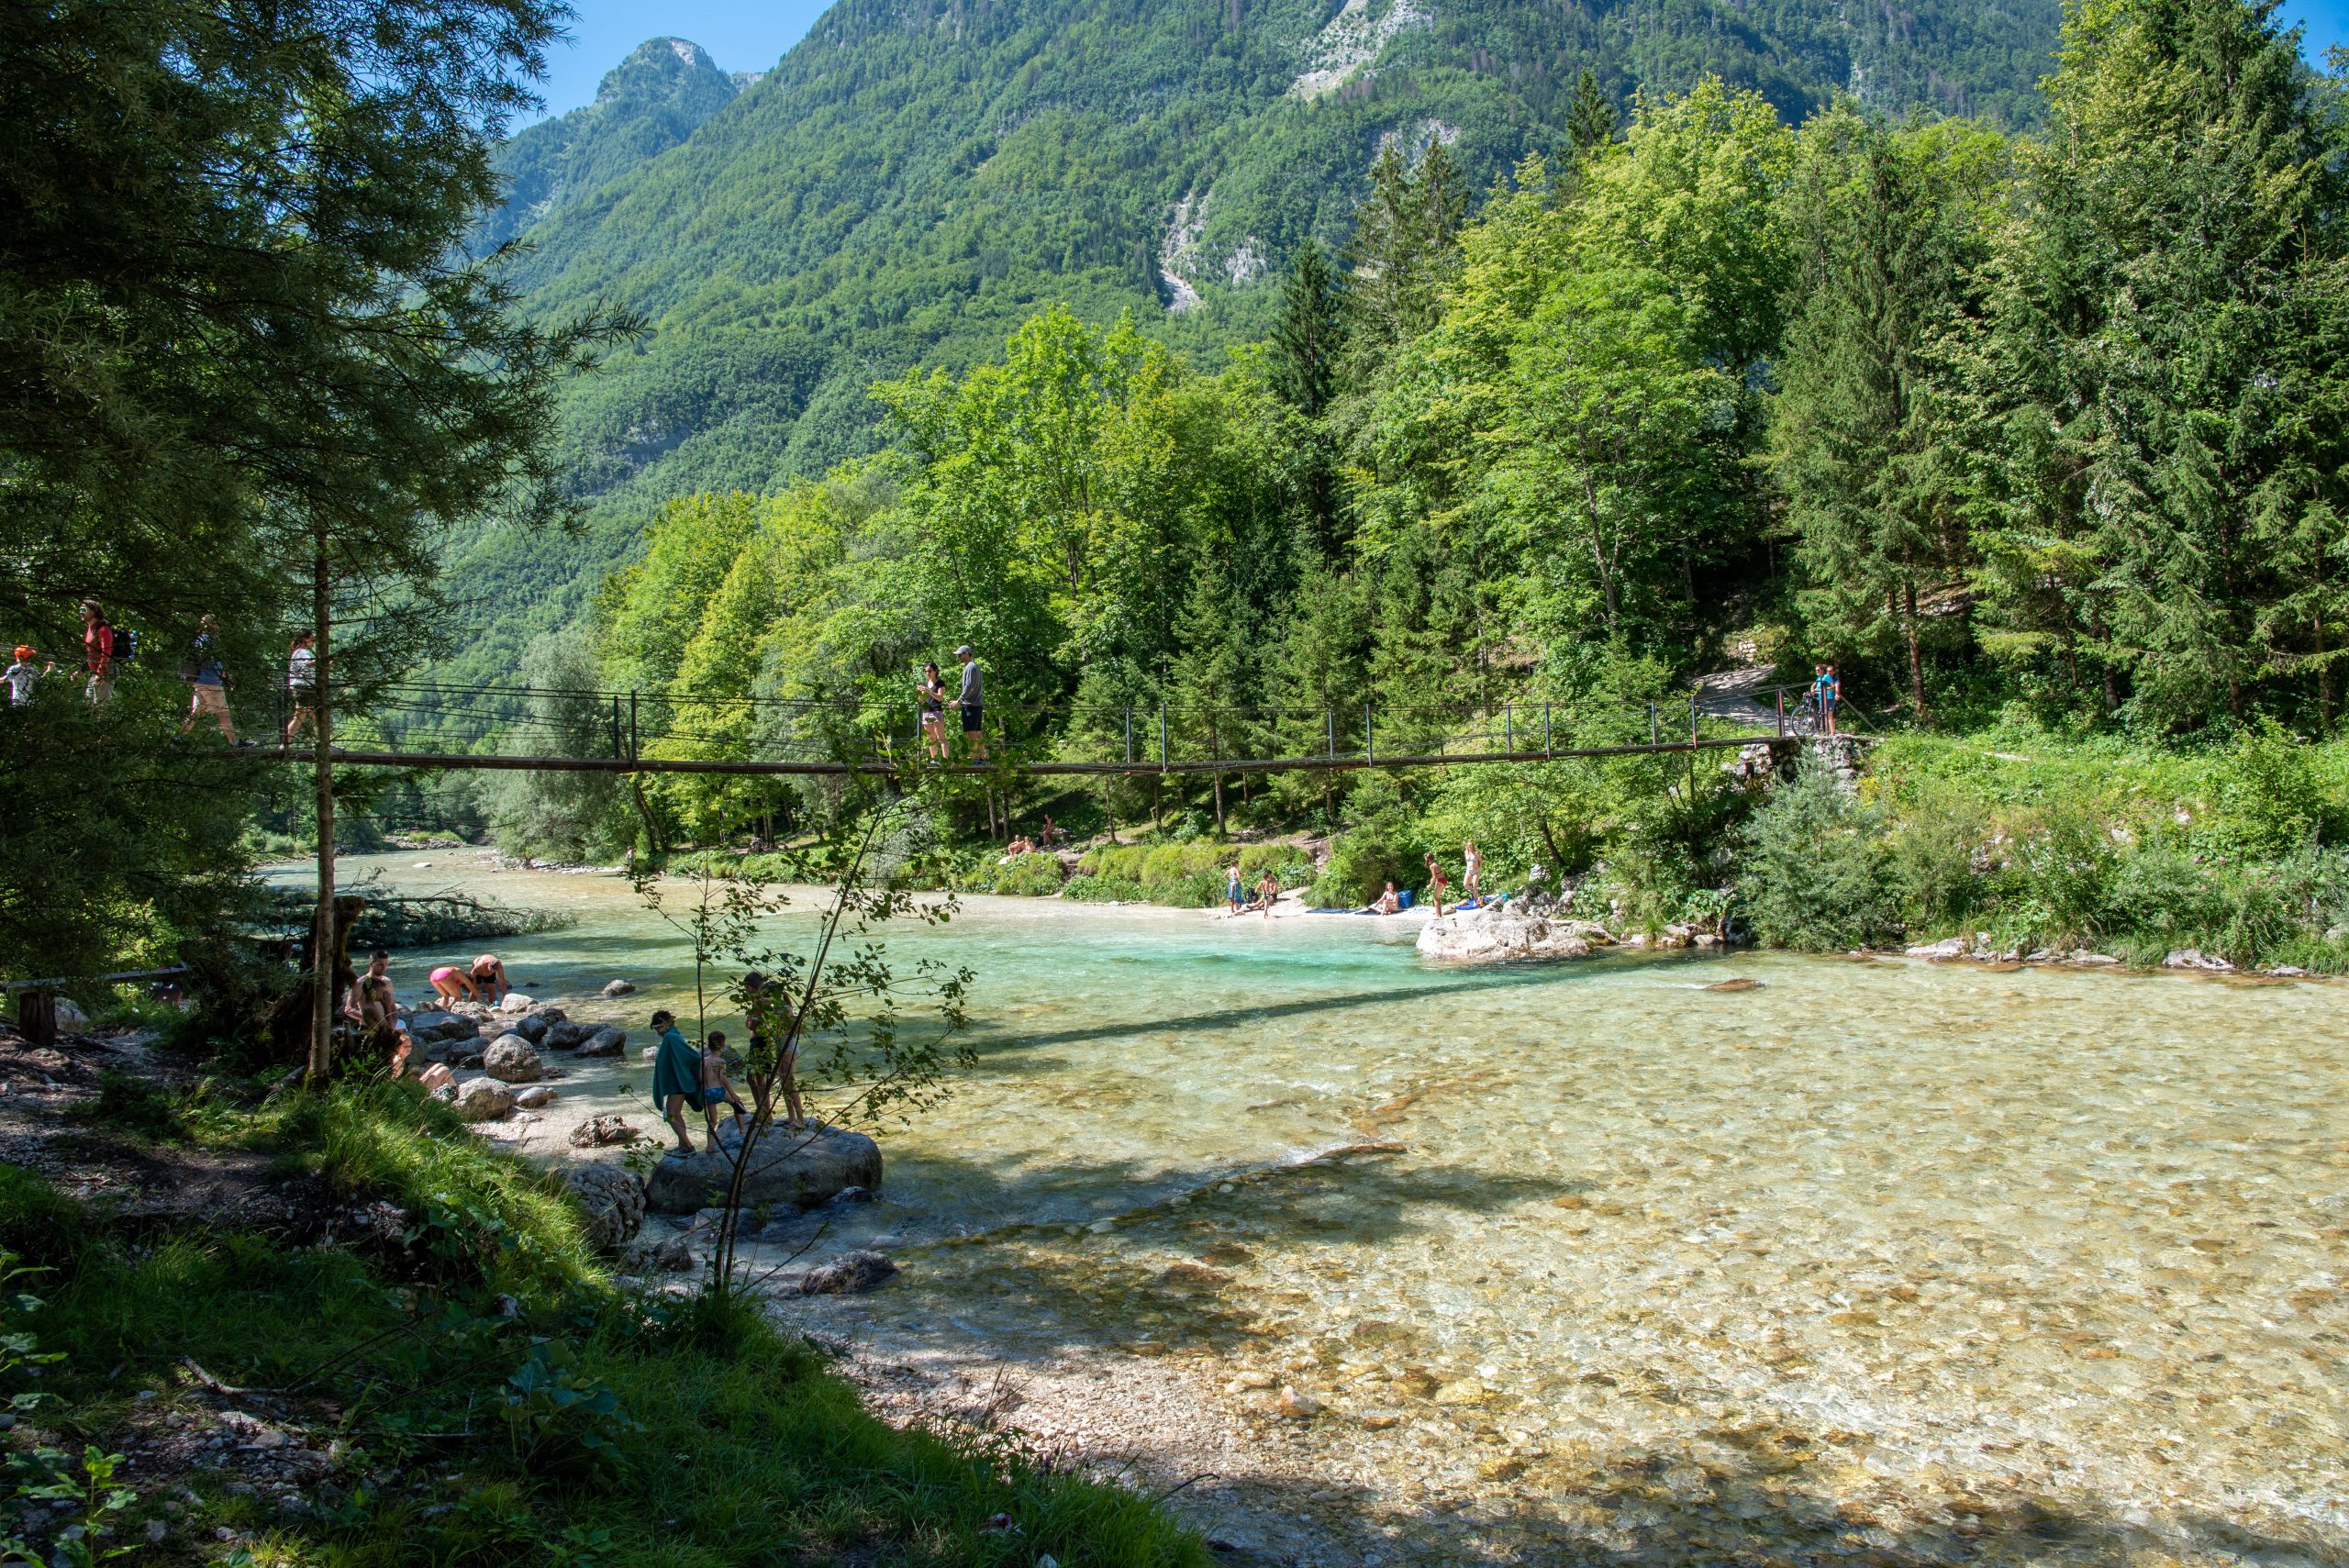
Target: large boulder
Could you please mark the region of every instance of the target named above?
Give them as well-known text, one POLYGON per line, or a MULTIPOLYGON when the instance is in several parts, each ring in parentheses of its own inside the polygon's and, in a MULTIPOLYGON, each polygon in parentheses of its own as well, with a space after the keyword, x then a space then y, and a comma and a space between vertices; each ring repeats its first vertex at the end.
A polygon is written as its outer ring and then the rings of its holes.
POLYGON ((458 1116, 465 1121, 475 1122, 500 1119, 515 1110, 515 1093, 504 1083, 492 1076, 469 1081, 458 1087, 454 1104, 458 1116))
POLYGON ((1595 923, 1556 918, 1507 905, 1452 912, 1425 925, 1416 941, 1420 955, 1444 962, 1487 963, 1586 956, 1597 947, 1612 945, 1608 932, 1595 923))
POLYGON ((553 1026, 540 1016, 527 1016, 514 1022, 512 1032, 533 1045, 544 1042, 553 1026))
POLYGON ((576 1166, 565 1176, 565 1189, 583 1214, 590 1240, 600 1251, 614 1251, 637 1235, 644 1217, 644 1189, 640 1178, 621 1165, 607 1162, 591 1162, 576 1166))
POLYGON ((543 1064, 537 1049, 518 1035, 509 1034, 497 1039, 483 1052, 483 1069, 493 1077, 509 1084, 534 1083, 545 1075, 543 1064))
MULTIPOLYGON (((750 1207, 792 1205, 807 1208, 826 1202, 849 1186, 878 1189, 884 1173, 880 1148, 871 1137, 847 1129, 817 1126, 796 1129, 777 1125, 769 1128, 751 1151, 741 1199, 750 1207)), ((655 1168, 648 1182, 648 1205, 653 1211, 669 1214, 689 1214, 722 1202, 733 1172, 736 1147, 730 1127, 720 1149, 687 1155, 673 1151, 655 1168)))
POLYGON ((596 1029, 581 1041, 577 1048, 578 1054, 588 1057, 617 1057, 623 1053, 628 1042, 627 1032, 616 1027, 607 1026, 596 1029))
POLYGON ((632 983, 625 979, 613 979, 601 989, 601 995, 607 998, 617 998, 633 994, 636 988, 632 983))
POLYGON ((562 1050, 573 1050, 594 1032, 588 1026, 565 1020, 550 1025, 544 1034, 543 1042, 549 1049, 562 1050))

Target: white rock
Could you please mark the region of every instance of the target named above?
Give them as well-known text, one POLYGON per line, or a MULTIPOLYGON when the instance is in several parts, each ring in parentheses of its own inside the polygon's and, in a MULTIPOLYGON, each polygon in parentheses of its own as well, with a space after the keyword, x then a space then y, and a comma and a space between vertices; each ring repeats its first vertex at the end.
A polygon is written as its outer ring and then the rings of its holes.
POLYGON ((537 1050, 519 1035, 506 1035, 493 1042, 484 1052, 483 1069, 493 1077, 510 1084, 534 1083, 544 1075, 543 1062, 537 1050))
POLYGON ((557 1096, 557 1092, 553 1087, 543 1084, 536 1084, 519 1091, 516 1095, 516 1105, 526 1109, 539 1109, 551 1104, 557 1096))
POLYGON ((534 999, 519 992, 510 991, 497 1005, 499 1010, 509 1014, 528 1012, 535 1006, 534 999))
POLYGON ((1910 946, 1905 951, 1908 957, 1925 960, 1953 960, 1966 956, 1967 947, 1964 937, 1951 937, 1941 941, 1925 945, 1910 946))
POLYGON ((503 1118, 515 1109, 514 1091, 495 1077, 483 1077, 468 1081, 458 1089, 455 1107, 460 1118, 467 1121, 484 1121, 503 1118))

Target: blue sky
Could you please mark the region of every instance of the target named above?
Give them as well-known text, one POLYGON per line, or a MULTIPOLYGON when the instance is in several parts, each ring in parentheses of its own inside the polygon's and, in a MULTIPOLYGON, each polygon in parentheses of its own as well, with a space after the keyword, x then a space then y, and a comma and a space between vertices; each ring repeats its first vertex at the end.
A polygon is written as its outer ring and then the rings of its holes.
MULTIPOLYGON (((591 101, 601 76, 641 41, 659 35, 681 37, 700 44, 729 71, 769 69, 828 7, 829 0, 573 0, 576 14, 570 27, 571 39, 551 49, 549 79, 540 87, 550 113, 561 113, 591 101)), ((2286 17, 2306 27, 2309 53, 2320 61, 2327 46, 2349 42, 2349 0, 2286 0, 2286 17)))

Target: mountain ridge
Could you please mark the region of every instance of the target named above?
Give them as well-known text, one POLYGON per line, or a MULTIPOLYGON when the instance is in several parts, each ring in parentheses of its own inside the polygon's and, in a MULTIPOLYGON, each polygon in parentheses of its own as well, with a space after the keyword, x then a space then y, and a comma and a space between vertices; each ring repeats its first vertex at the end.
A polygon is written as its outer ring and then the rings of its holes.
POLYGON ((529 241, 512 272, 531 308, 554 313, 618 304, 646 316, 648 337, 565 393, 565 458, 591 516, 586 541, 556 552, 492 533, 464 543, 463 569, 511 586, 527 613, 500 616, 485 646, 510 660, 525 629, 574 616, 591 583, 633 549, 640 526, 666 496, 698 489, 767 489, 874 449, 878 421, 866 387, 918 364, 958 368, 990 354, 1026 315, 1057 302, 1098 323, 1126 312, 1202 366, 1270 329, 1281 271, 1305 239, 1341 249, 1380 145, 1444 136, 1475 189, 1488 188, 1529 152, 1563 147, 1574 82, 1588 65, 1618 103, 1718 74, 1798 117, 1855 83, 1886 107, 1979 108, 2015 124, 2034 112, 2036 81, 2052 61, 2061 0, 1926 1, 1888 16, 1823 0, 841 0, 772 69, 744 88, 654 39, 631 54, 611 98, 518 136, 507 156, 518 177, 500 229, 529 241))

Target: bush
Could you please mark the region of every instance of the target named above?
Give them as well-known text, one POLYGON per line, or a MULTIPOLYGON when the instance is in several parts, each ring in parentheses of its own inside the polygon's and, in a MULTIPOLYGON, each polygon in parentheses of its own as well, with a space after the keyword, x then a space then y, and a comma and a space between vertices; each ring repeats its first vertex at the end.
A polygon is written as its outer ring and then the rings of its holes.
POLYGON ((2233 748, 2221 779, 2219 793, 2223 831, 2231 843, 2245 854, 2269 856, 2286 853, 2318 837, 2327 828, 2328 804, 2310 750, 2270 719, 2233 748))
POLYGON ((1886 941, 1898 931, 1887 855, 1877 838, 1876 816, 1842 792, 1831 772, 1815 768, 1775 790, 1749 822, 1743 837, 1747 862, 1738 887, 1747 914, 1762 940, 1771 945, 1817 951, 1838 951, 1886 941))
POLYGON ((1065 884, 1062 894, 1064 898, 1081 902, 1150 902, 1149 890, 1137 881, 1118 877, 1080 874, 1065 884))
POLYGON ((2121 862, 2111 831, 2099 815, 2082 804, 2063 806, 2035 828, 2020 835, 2009 870, 2026 927, 2042 941, 2057 945, 2093 939, 2109 929, 2113 904, 2113 885, 2121 862))
POLYGON ((2187 853, 2157 844, 2121 860, 2110 887, 2112 908, 2127 912, 2127 922, 2134 932, 2150 936, 2168 946, 2203 934, 2226 924, 2228 900, 2224 892, 2187 853))
POLYGON ((1937 927, 1961 918, 1979 905, 1986 887, 1975 859, 1988 832, 1987 820, 1979 806, 1953 789, 1933 789, 1908 812, 1891 844, 1891 869, 1902 904, 1919 928, 1937 927))
POLYGON ((1311 885, 1308 902, 1318 907, 1341 907, 1365 906, 1380 895, 1390 880, 1399 888, 1416 888, 1423 873, 1422 851, 1391 826, 1377 823, 1348 832, 1333 841, 1330 859, 1311 885))

